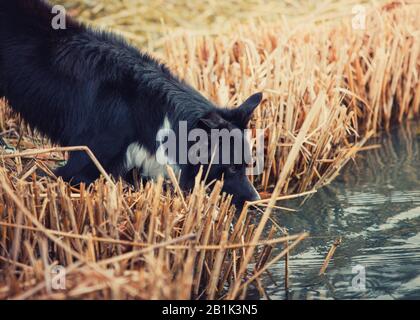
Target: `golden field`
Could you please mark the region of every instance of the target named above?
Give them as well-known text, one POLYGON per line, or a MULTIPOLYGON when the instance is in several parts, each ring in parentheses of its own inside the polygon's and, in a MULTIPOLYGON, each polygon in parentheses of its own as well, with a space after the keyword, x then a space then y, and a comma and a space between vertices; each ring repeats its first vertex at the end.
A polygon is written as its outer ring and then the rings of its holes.
POLYGON ((291 251, 307 234, 290 235, 271 220, 271 214, 287 210, 276 203, 283 199, 309 195, 330 182, 340 173, 340 169, 362 149, 370 137, 401 122, 418 117, 420 105, 420 36, 420 5, 408 2, 362 3, 366 16, 364 28, 356 28, 352 9, 358 2, 328 1, 318 8, 310 2, 264 1, 205 2, 172 1, 162 2, 137 1, 103 2, 63 1, 71 13, 94 25, 111 29, 125 36, 136 45, 149 51, 171 67, 173 71, 218 104, 234 107, 253 92, 264 91, 264 101, 254 117, 250 127, 265 129, 265 161, 263 174, 254 178, 254 183, 265 199, 251 204, 237 215, 230 206, 230 198, 220 194, 221 182, 206 186, 198 180, 190 195, 180 192, 174 174, 167 183, 161 180, 136 189, 120 181, 113 181, 107 174, 94 185, 75 189, 56 179, 35 176, 37 170, 49 171, 63 161, 69 149, 55 148, 32 131, 2 103, 0 114, 0 129, 7 148, 3 148, 0 175, 0 298, 31 299, 35 298, 140 299, 231 299, 246 298, 248 288, 255 288, 263 298, 265 293, 261 280, 274 263, 287 263, 291 251), (67 266, 66 290, 54 290, 51 286, 51 270, 58 265, 67 266))

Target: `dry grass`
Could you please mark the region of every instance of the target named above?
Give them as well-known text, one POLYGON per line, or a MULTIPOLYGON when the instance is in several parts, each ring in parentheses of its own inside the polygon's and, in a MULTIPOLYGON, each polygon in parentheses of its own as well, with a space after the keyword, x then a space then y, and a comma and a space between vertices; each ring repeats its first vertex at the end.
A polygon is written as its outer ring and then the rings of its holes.
POLYGON ((24 165, 22 171, 13 159, 6 159, 5 166, 10 174, 0 173, 2 211, 0 243, 0 264, 3 270, 0 274, 0 298, 21 299, 25 298, 144 299, 166 299, 215 298, 227 295, 233 299, 244 293, 243 289, 233 292, 229 290, 233 283, 240 283, 248 277, 252 269, 245 268, 244 252, 251 250, 258 266, 254 268, 255 272, 266 270, 266 261, 270 259, 273 246, 290 240, 293 247, 307 235, 284 237, 273 228, 265 240, 251 241, 258 222, 244 211, 238 218, 229 206, 229 201, 220 196, 220 183, 216 184, 207 198, 203 184, 198 183, 191 195, 184 198, 162 188, 163 181, 147 185, 135 192, 120 182, 115 185, 102 180, 87 189, 73 190, 60 180, 53 184, 43 179, 29 183, 21 178, 31 172, 32 160, 23 160, 24 165), (66 291, 51 289, 51 269, 57 265, 67 266, 66 291))
MULTIPOLYGON (((356 4, 372 2, 368 0, 326 0, 319 2, 308 0, 228 0, 224 1, 208 0, 195 1, 175 0, 126 0, 122 1, 106 0, 55 0, 51 2, 64 4, 69 10, 71 14, 76 16, 87 22, 103 28, 109 28, 121 34, 143 48, 155 52, 161 49, 167 39, 185 32, 196 35, 210 35, 231 34, 238 23, 245 25, 254 21, 276 22, 283 19, 287 20, 287 24, 297 24, 310 21, 315 22, 340 19, 341 17, 350 15, 352 7, 356 4)), ((379 0, 375 3, 386 2, 383 0, 379 0)))
MULTIPOLYGON (((263 175, 253 181, 268 199, 252 204, 255 211, 245 209, 237 216, 230 206, 230 199, 220 194, 220 183, 205 186, 198 182, 190 195, 180 193, 175 178, 167 183, 160 181, 133 189, 120 181, 115 183, 107 176, 88 188, 74 189, 60 181, 35 176, 36 169, 46 171, 63 161, 65 156, 61 149, 39 150, 51 146, 26 127, 2 104, 0 112, 0 129, 7 144, 19 150, 37 149, 28 153, 10 155, 12 150, 4 150, 0 172, 0 298, 84 298, 97 299, 244 298, 251 283, 264 295, 259 279, 270 266, 286 256, 307 234, 287 236, 283 229, 271 223, 270 217, 276 200, 287 198, 286 194, 307 194, 330 182, 373 134, 405 119, 418 116, 420 100, 419 67, 419 5, 393 3, 386 6, 369 7, 366 30, 351 29, 350 2, 330 1, 306 15, 290 16, 292 12, 303 12, 306 2, 259 5, 259 1, 245 1, 243 11, 234 10, 240 5, 233 2, 224 5, 209 1, 190 9, 169 10, 158 3, 145 6, 142 1, 113 1, 111 6, 103 7, 93 0, 93 6, 77 5, 73 10, 96 23, 120 30, 136 43, 162 49, 159 54, 177 73, 220 105, 234 105, 255 91, 265 91, 265 100, 252 122, 252 128, 266 128, 265 166, 263 175), (51 289, 51 269, 56 265, 65 265, 67 269, 67 290, 59 291, 51 289), (265 17, 273 22, 251 20, 238 26, 243 12, 253 12, 260 18, 269 10, 274 15, 265 17), (165 17, 166 28, 156 29, 160 15, 165 17), (198 26, 201 22, 212 35, 203 35, 198 26), (142 24, 138 23, 141 14, 151 18, 142 24), (279 10, 288 17, 274 21, 279 10), (287 248, 279 253, 273 250, 281 244, 287 248), (237 11, 232 19, 223 18, 237 11), (175 16, 178 11, 190 16, 175 16), (124 9, 114 14, 119 5, 124 9), (217 16, 217 10, 226 13, 217 16)), ((169 4, 178 7, 188 2, 178 1, 169 4)))
POLYGON ((280 178, 283 193, 302 192, 313 188, 317 189, 332 181, 346 162, 355 154, 371 135, 394 124, 401 123, 404 119, 418 117, 420 105, 420 84, 419 80, 420 54, 420 23, 417 18, 420 11, 420 4, 375 7, 367 10, 366 30, 353 30, 350 18, 319 24, 306 23, 290 28, 285 24, 252 24, 237 26, 235 35, 214 37, 185 35, 168 40, 165 45, 165 57, 174 70, 210 98, 222 105, 233 105, 241 101, 254 92, 264 91, 266 100, 254 118, 253 127, 266 129, 266 157, 264 174, 255 181, 265 191, 270 190, 280 178))

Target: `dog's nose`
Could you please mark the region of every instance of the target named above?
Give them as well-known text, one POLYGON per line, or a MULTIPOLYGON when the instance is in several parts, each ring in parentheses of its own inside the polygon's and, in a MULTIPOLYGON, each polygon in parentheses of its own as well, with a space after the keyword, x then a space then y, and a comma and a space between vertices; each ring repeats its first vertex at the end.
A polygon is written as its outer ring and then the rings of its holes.
POLYGON ((251 202, 261 200, 261 198, 258 192, 256 191, 252 198, 249 200, 251 202))
POLYGON ((252 202, 255 201, 261 200, 261 198, 258 192, 253 185, 251 185, 252 189, 252 195, 248 201, 252 202))

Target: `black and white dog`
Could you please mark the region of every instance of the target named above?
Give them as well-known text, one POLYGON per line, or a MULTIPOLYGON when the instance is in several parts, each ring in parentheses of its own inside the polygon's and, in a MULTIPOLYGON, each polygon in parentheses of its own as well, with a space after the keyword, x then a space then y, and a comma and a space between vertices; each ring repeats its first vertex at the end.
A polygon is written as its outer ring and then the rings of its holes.
MULTIPOLYGON (((261 102, 262 94, 255 94, 236 109, 218 108, 195 90, 172 74, 168 68, 126 43, 123 39, 110 33, 93 30, 67 17, 65 29, 54 29, 51 23, 55 15, 50 5, 41 0, 0 0, 0 96, 5 97, 12 109, 19 113, 30 125, 57 144, 64 146, 86 145, 90 148, 107 171, 114 176, 125 176, 130 169, 138 168, 143 176, 153 178, 159 175, 164 175, 166 166, 156 159, 159 142, 156 138, 160 129, 171 129, 179 137, 179 123, 185 122, 188 131, 200 128, 209 134, 214 129, 237 130, 244 131, 255 109, 261 102)), ((215 154, 209 153, 206 161, 179 161, 180 155, 176 156, 172 165, 180 174, 181 187, 188 191, 193 185, 195 176, 202 164, 209 180, 224 179, 224 191, 232 196, 237 207, 241 207, 244 202, 258 199, 258 194, 246 176, 245 155, 240 162, 232 159, 227 163, 210 158, 215 154)), ((100 173, 84 152, 75 152, 70 155, 68 163, 56 171, 56 175, 75 184, 93 182, 100 173)), ((242 136, 244 148, 239 152, 243 155, 248 152, 246 138, 242 136)), ((216 158, 224 158, 224 152, 235 154, 237 149, 222 151, 216 158)), ((212 147, 220 143, 210 142, 212 147)), ((188 142, 188 152, 192 144, 188 142)))

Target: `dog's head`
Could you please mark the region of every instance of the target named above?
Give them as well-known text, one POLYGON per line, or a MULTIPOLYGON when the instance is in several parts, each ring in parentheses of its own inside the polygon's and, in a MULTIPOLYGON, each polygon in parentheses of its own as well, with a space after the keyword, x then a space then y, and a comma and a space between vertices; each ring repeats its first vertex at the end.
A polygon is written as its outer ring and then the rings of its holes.
POLYGON ((240 106, 234 109, 216 109, 206 114, 198 120, 197 124, 194 129, 190 131, 190 135, 197 138, 194 143, 188 143, 188 164, 181 174, 181 180, 186 184, 192 184, 200 166, 203 166, 203 171, 207 178, 205 182, 210 182, 214 180, 224 180, 223 191, 233 196, 233 203, 239 211, 246 201, 254 201, 259 199, 258 193, 246 175, 246 169, 252 162, 252 158, 251 149, 245 131, 254 111, 260 103, 262 99, 262 94, 258 93, 250 97, 240 106))

